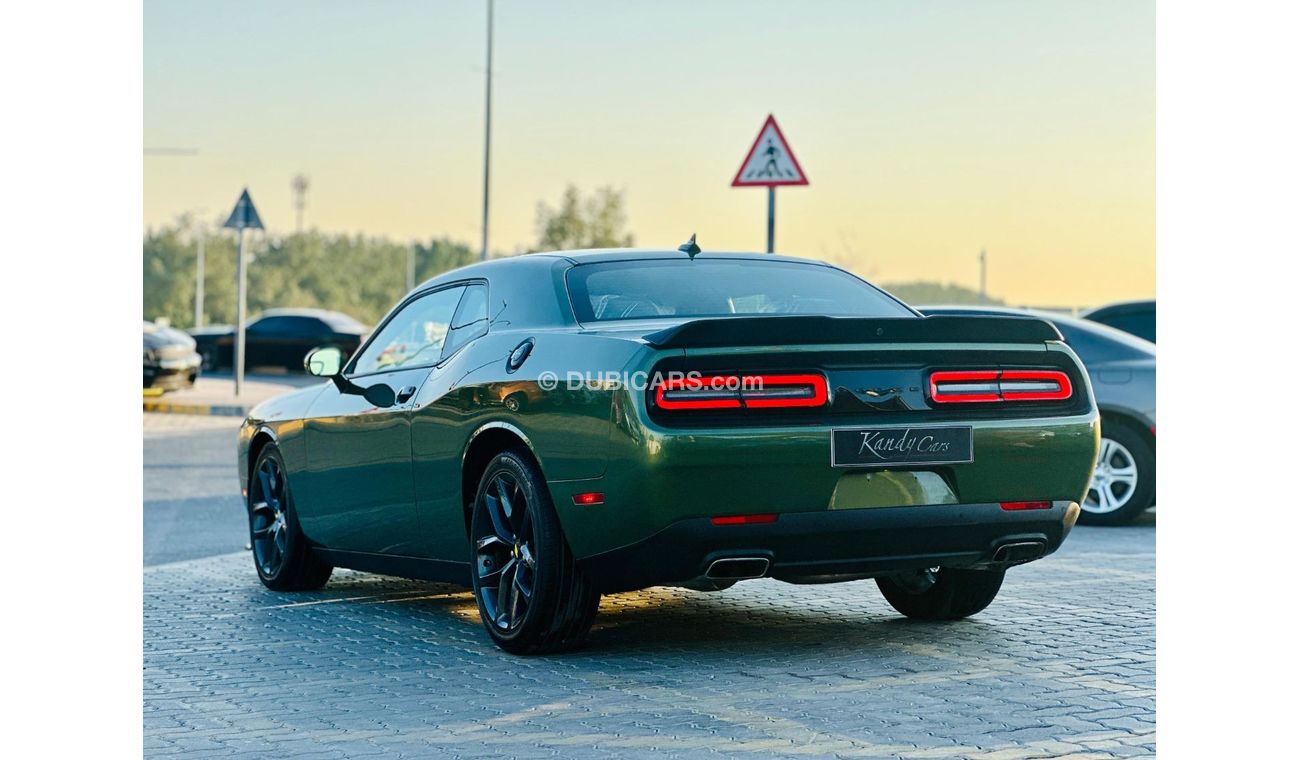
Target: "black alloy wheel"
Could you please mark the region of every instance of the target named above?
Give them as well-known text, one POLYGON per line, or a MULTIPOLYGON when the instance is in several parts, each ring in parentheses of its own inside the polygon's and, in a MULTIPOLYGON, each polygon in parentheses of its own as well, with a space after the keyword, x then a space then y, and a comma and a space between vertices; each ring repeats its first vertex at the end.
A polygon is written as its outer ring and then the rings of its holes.
POLYGON ((526 497, 512 473, 503 471, 497 473, 483 493, 484 508, 492 530, 476 540, 478 587, 486 621, 506 632, 516 631, 524 621, 533 598, 537 564, 531 512, 526 497))
POLYGON ((274 445, 268 445, 259 453, 250 482, 248 499, 250 538, 255 566, 264 585, 274 590, 299 590, 318 589, 326 583, 333 568, 320 561, 312 551, 298 525, 292 507, 292 499, 282 458, 274 445))
POLYGON ((601 597, 577 567, 558 520, 542 473, 528 452, 508 449, 489 462, 477 489, 471 518, 472 584, 484 627, 497 645, 510 653, 525 654, 559 651, 579 645, 592 625, 601 597))

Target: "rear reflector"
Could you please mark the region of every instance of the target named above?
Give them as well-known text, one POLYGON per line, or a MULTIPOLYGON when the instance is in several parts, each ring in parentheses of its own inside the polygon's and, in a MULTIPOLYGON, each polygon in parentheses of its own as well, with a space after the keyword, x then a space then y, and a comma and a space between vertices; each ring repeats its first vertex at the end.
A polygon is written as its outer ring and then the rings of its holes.
POLYGON ((931 373, 929 386, 931 400, 936 403, 984 403, 1008 401, 1055 401, 1069 399, 1073 391, 1071 381, 1066 373, 1056 370, 981 370, 977 371, 939 371, 931 373))
POLYGON ((599 505, 604 503, 604 497, 603 493, 597 492, 577 493, 572 497, 574 505, 599 505))
POLYGON ((1017 501, 1015 502, 1001 502, 1000 506, 1004 510, 1011 511, 1047 509, 1051 508, 1051 501, 1017 501))
POLYGON ((828 398, 828 385, 824 376, 816 374, 765 375, 717 375, 667 379, 656 388, 655 402, 658 407, 667 410, 818 407, 824 405, 828 398))
POLYGON ((777 521, 778 515, 774 513, 767 514, 733 515, 712 517, 711 521, 713 525, 723 526, 730 525, 759 524, 773 523, 777 521))

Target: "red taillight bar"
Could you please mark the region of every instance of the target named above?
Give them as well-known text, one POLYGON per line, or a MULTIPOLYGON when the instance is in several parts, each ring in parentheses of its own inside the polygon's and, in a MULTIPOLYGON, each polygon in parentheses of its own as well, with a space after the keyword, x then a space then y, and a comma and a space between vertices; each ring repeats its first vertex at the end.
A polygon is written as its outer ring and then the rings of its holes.
POLYGON ((712 524, 719 526, 753 524, 766 524, 776 522, 779 515, 772 513, 766 513, 763 514, 715 516, 711 518, 712 524))
POLYGON ((816 407, 824 405, 828 399, 828 383, 820 374, 717 375, 683 378, 670 378, 656 387, 655 398, 656 405, 665 410, 816 407))
POLYGON ((930 394, 933 401, 940 403, 996 402, 1000 400, 998 385, 997 381, 1000 373, 996 371, 941 371, 932 373, 930 377, 930 394), (962 384, 966 386, 965 392, 949 393, 939 388, 939 383, 962 384))
POLYGON ((931 400, 936 403, 985 403, 1007 401, 1047 401, 1064 400, 1071 397, 1073 392, 1072 384, 1067 374, 1058 370, 981 370, 977 371, 939 371, 931 373, 929 387, 931 400))

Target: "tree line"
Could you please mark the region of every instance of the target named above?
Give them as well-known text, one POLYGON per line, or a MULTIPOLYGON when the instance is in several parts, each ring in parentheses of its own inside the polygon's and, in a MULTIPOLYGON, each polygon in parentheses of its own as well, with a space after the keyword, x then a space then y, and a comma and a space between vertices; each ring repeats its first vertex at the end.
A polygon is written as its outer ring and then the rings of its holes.
MULTIPOLYGON (((405 244, 382 237, 326 233, 315 230, 291 235, 255 234, 249 242, 248 305, 250 317, 272 307, 316 307, 342 311, 372 326, 406 293, 408 255, 414 255, 416 283, 477 260, 478 252, 467 243, 444 238, 405 244)), ((143 243, 143 302, 145 320, 164 318, 176 327, 193 327, 198 242, 187 219, 179 219, 172 224, 146 231, 143 243)), ((538 204, 534 251, 632 246, 635 238, 627 232, 623 192, 601 187, 585 198, 572 186, 565 190, 557 207, 538 204)), ((233 234, 226 232, 205 235, 205 324, 234 323, 236 316, 236 252, 233 234)), ((978 294, 965 288, 929 283, 897 283, 883 287, 911 303, 978 303, 978 294)))
MULTIPOLYGON (((479 252, 466 243, 444 238, 405 244, 382 237, 325 233, 316 230, 291 235, 255 234, 249 242, 248 307, 250 317, 272 307, 313 307, 340 310, 372 326, 406 293, 408 256, 413 254, 416 283, 477 260, 479 252)), ((170 224, 146 231, 143 243, 143 307, 145 320, 166 319, 175 327, 193 327, 198 242, 188 218, 170 224)), ((585 199, 570 185, 555 208, 542 203, 537 208, 535 251, 626 246, 634 244, 633 236, 627 232, 623 193, 612 188, 600 188, 585 199)), ((222 232, 204 236, 204 324, 233 323, 236 318, 236 250, 233 234, 222 232)))

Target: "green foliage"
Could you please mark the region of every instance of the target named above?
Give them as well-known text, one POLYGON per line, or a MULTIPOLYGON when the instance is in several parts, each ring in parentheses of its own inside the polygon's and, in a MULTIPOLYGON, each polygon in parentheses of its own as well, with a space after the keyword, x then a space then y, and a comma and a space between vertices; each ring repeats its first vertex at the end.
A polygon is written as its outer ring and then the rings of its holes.
MULTIPOLYGON (((408 246, 380 238, 324 234, 315 231, 278 238, 255 235, 249 239, 248 309, 250 317, 271 307, 317 307, 343 311, 372 326, 405 294, 408 246)), ((171 227, 149 231, 144 238, 144 318, 166 317, 175 327, 193 326, 196 245, 181 223, 171 227)), ((205 323, 234 323, 236 316, 236 248, 234 234, 226 231, 210 233, 205 246, 205 323)), ((414 244, 417 283, 477 259, 475 253, 465 244, 443 239, 414 244)))
POLYGON ((628 247, 634 244, 634 236, 624 231, 626 217, 622 193, 610 187, 598 188, 589 198, 583 199, 574 185, 566 188, 558 208, 553 209, 543 202, 538 204, 537 217, 538 251, 617 247, 628 247))
POLYGON ((883 289, 910 305, 1004 305, 1004 300, 991 298, 982 299, 978 291, 958 285, 924 281, 882 284, 883 289))

